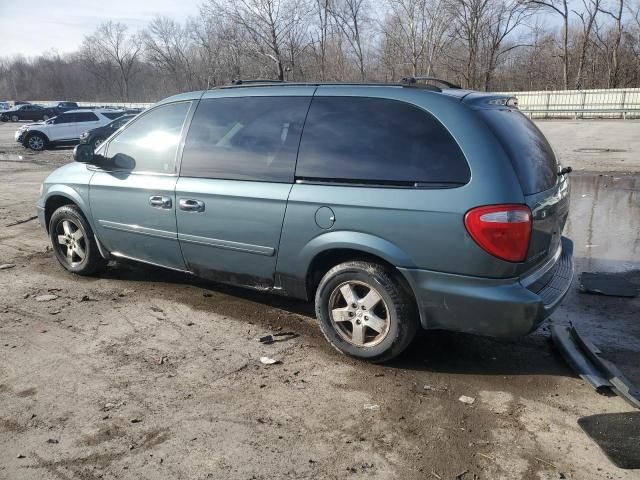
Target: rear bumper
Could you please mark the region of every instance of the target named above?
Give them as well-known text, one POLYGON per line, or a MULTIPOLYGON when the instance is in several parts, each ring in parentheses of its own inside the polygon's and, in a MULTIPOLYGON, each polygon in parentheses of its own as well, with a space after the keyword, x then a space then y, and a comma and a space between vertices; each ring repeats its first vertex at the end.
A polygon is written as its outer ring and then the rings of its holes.
POLYGON ((573 243, 563 236, 560 250, 554 257, 552 262, 548 262, 535 271, 523 278, 497 279, 473 277, 414 269, 399 268, 411 286, 416 296, 423 328, 452 330, 490 336, 512 338, 525 335, 536 329, 543 320, 548 317, 560 303, 568 291, 573 277, 573 243))

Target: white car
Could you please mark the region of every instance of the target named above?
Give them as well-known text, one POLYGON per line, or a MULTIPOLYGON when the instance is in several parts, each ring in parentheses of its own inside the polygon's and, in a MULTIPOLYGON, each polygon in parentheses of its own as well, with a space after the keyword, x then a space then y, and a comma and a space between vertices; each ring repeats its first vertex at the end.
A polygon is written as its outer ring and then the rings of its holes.
POLYGON ((71 145, 79 143, 81 133, 94 128, 102 126, 123 115, 125 111, 108 109, 80 109, 67 112, 45 121, 25 125, 18 129, 14 136, 15 140, 27 148, 38 151, 51 147, 63 145, 71 145))

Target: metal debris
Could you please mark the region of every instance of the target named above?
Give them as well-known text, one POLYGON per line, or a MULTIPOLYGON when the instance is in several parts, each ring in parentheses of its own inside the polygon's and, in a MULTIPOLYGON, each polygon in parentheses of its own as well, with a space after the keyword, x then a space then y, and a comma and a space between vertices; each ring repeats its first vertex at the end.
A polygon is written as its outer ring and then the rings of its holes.
POLYGON ((463 395, 459 397, 459 401, 466 404, 471 405, 475 402, 475 398, 463 395))
POLYGON ((260 362, 265 365, 270 365, 282 363, 280 360, 277 360, 269 357, 263 356, 264 357, 260 357, 260 362))
POLYGON ((46 294, 44 295, 40 295, 35 297, 35 301, 40 302, 46 302, 55 300, 59 298, 57 295, 50 294, 46 294))

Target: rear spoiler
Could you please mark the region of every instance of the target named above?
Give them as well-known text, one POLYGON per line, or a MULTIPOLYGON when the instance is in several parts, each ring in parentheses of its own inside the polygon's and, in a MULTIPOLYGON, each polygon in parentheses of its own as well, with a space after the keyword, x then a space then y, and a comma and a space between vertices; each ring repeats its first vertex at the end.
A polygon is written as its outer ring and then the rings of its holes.
POLYGON ((465 103, 475 107, 495 107, 518 108, 518 101, 516 97, 502 94, 474 92, 465 96, 462 100, 465 103))

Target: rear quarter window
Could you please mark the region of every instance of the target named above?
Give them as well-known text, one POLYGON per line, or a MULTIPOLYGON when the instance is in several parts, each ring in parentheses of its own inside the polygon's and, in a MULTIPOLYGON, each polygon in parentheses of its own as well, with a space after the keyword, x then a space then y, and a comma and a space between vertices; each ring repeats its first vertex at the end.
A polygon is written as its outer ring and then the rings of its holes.
POLYGON ((296 177, 355 183, 374 183, 395 185, 434 184, 458 185, 467 183, 470 178, 470 171, 466 160, 458 144, 447 130, 433 115, 409 103, 387 99, 363 97, 314 97, 303 132, 296 172, 296 177))
POLYGON ((479 114, 499 141, 510 159, 525 195, 529 195, 541 192, 553 187, 556 183, 558 170, 558 164, 552 148, 540 130, 524 115, 519 110, 491 108, 477 109, 479 114))

